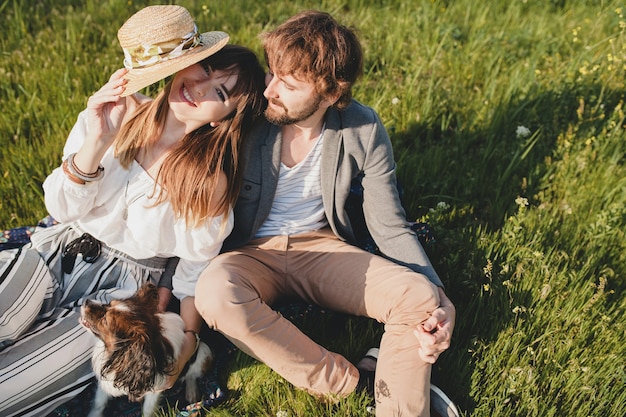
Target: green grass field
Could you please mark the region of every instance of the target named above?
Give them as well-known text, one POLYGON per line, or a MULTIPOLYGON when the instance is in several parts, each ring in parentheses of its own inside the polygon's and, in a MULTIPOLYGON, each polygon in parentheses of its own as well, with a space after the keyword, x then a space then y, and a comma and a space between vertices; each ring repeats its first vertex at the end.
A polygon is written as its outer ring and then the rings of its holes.
MULTIPOLYGON (((457 324, 451 347, 433 367, 433 380, 456 400, 464 416, 623 416, 626 412, 626 281, 626 136, 625 132, 626 6, 618 1, 566 0, 473 1, 398 0, 290 1, 179 1, 193 13, 201 30, 225 30, 232 40, 261 52, 257 35, 304 8, 323 9, 358 30, 366 54, 365 73, 355 89, 355 98, 377 109, 393 140, 409 219, 429 222, 438 240, 427 250, 457 308, 457 324)), ((0 0, 0 229, 33 224, 46 214, 40 184, 59 162, 65 138, 88 97, 123 63, 115 35, 118 27, 136 10, 152 2, 117 0, 0 0)), ((288 384, 266 367, 243 355, 236 355, 222 376, 232 394, 228 401, 208 413, 213 416, 365 416, 362 399, 351 397, 334 406, 323 405, 288 384)), ((380 327, 370 321, 327 314, 323 320, 304 318, 298 322, 314 339, 356 361, 380 337, 380 327)))

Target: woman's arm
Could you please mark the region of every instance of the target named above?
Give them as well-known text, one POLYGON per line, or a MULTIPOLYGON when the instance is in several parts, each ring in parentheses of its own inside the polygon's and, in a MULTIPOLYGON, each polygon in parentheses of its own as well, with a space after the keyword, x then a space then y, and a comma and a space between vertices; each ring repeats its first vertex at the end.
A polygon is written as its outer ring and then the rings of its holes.
POLYGON ((56 219, 62 222, 67 222, 79 219, 92 209, 99 191, 101 175, 99 169, 102 158, 110 146, 126 113, 128 100, 119 96, 124 89, 125 81, 123 77, 127 70, 123 69, 115 72, 104 86, 89 98, 87 109, 80 113, 76 122, 69 135, 64 148, 64 160, 62 166, 54 170, 46 179, 43 185, 46 206, 49 213, 56 219), (87 181, 81 178, 83 174, 91 179, 87 181))
POLYGON ((129 71, 125 69, 119 69, 112 75, 106 84, 89 98, 87 108, 87 117, 86 121, 87 127, 85 141, 74 157, 75 164, 82 172, 91 173, 97 170, 102 158, 113 142, 116 134, 121 126, 127 109, 127 99, 121 96, 124 90, 126 81, 123 77, 129 71))
POLYGON ((185 297, 180 304, 180 313, 185 325, 185 339, 173 374, 168 377, 168 388, 171 388, 175 383, 186 364, 196 351, 199 341, 199 333, 203 320, 196 308, 194 303, 195 297, 191 296, 192 297, 185 297))

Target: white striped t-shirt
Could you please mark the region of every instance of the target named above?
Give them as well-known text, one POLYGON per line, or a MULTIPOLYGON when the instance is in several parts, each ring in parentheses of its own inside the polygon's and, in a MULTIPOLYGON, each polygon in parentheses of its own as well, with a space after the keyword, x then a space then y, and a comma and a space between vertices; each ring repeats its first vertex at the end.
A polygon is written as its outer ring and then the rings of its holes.
POLYGON ((256 233, 256 237, 260 237, 295 234, 320 229, 328 225, 324 211, 321 189, 321 153, 323 138, 323 131, 313 147, 302 161, 292 167, 286 166, 281 162, 276 192, 271 210, 264 223, 256 233))

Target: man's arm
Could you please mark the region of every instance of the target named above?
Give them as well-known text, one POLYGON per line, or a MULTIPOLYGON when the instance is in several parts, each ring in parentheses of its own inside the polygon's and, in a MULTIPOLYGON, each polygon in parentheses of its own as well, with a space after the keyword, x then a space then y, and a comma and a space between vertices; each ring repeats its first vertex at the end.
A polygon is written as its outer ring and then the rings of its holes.
POLYGON ((440 305, 422 325, 414 331, 420 343, 420 355, 425 362, 434 363, 442 352, 449 348, 454 327, 456 314, 454 306, 443 290, 443 285, 420 243, 408 226, 405 212, 402 206, 397 192, 395 170, 396 166, 389 136, 377 117, 373 139, 370 143, 363 181, 364 197, 364 212, 369 230, 383 254, 398 263, 405 265, 417 272, 426 275, 438 288, 440 299, 440 305))
POLYGON ((384 127, 376 114, 372 109, 373 121, 369 126, 370 137, 366 144, 367 152, 363 169, 363 210, 368 230, 382 253, 389 259, 427 277, 432 283, 439 287, 444 286, 406 218, 406 213, 401 203, 397 187, 396 168, 391 141, 384 127))

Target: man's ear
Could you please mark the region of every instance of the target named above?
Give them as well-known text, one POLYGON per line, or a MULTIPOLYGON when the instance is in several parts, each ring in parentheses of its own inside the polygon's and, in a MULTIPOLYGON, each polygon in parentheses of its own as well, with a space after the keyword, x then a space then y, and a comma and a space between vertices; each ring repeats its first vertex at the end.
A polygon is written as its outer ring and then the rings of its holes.
POLYGON ((326 106, 331 107, 339 100, 341 95, 338 93, 334 94, 336 95, 329 95, 324 97, 323 101, 326 106))

